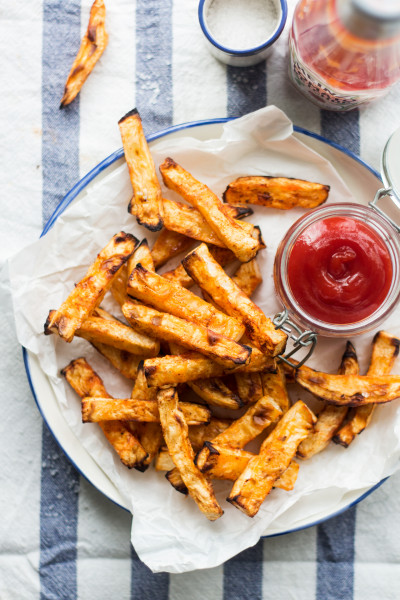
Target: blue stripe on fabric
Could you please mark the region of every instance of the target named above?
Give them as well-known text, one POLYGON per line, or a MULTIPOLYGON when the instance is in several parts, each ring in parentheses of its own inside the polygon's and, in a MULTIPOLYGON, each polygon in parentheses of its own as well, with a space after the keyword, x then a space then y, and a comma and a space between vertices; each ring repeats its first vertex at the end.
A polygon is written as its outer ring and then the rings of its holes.
MULTIPOLYGON (((172 0, 136 0, 136 106, 140 114, 146 134, 172 125, 173 119, 172 55, 172 12, 173 4, 172 0)), ((169 590, 169 575, 165 573, 153 574, 148 567, 141 562, 134 549, 132 549, 131 564, 131 600, 168 600, 169 590)))
POLYGON ((262 579, 263 557, 263 540, 260 540, 256 545, 245 550, 228 561, 224 564, 223 585, 223 600, 262 600, 262 579))
POLYGON ((137 0, 136 5, 136 105, 144 125, 145 132, 148 133, 172 125, 173 119, 172 59, 172 0, 137 0))
POLYGON ((169 573, 152 573, 150 569, 143 563, 139 559, 134 549, 132 547, 131 561, 132 565, 131 572, 131 600, 168 600, 169 594, 169 573))
MULTIPOLYGON (((317 531, 317 579, 316 600, 349 600, 353 599, 354 577, 354 543, 356 516, 356 507, 353 507, 344 513, 318 526, 317 531)), ((321 134, 326 137, 358 154, 360 149, 359 111, 355 110, 347 113, 340 113, 325 111, 321 111, 321 134)))
MULTIPOLYGON (((75 184, 79 177, 79 98, 68 107, 60 111, 59 106, 67 76, 80 44, 80 0, 43 0, 42 88, 42 148, 43 188, 42 216, 44 224, 68 190, 75 184)), ((40 513, 40 576, 42 600, 74 600, 77 596, 77 578, 76 571, 79 475, 60 449, 47 428, 43 424, 42 443, 41 498, 40 513)))
POLYGON ((353 599, 354 575, 354 540, 356 516, 356 507, 354 506, 341 515, 329 520, 317 527, 317 585, 316 596, 317 600, 349 600, 353 599))
POLYGON ((257 65, 250 67, 227 67, 227 115, 230 117, 238 117, 266 106, 267 102, 267 83, 266 62, 264 61, 257 65))

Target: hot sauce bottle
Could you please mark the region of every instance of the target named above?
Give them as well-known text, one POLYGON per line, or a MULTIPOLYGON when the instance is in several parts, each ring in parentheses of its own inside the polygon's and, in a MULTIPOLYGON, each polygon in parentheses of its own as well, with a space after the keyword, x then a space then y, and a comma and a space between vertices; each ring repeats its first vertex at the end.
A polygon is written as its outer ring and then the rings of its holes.
POLYGON ((345 111, 379 98, 400 78, 400 0, 302 0, 296 5, 289 41, 289 76, 297 88, 310 100, 322 108, 337 111, 345 111))

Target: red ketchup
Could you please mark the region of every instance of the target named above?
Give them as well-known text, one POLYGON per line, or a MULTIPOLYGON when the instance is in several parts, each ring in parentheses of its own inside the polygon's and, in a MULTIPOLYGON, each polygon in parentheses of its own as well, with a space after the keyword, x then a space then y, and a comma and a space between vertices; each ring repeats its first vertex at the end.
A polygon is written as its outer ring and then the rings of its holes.
POLYGON ((370 226, 358 219, 340 216, 332 216, 310 224, 298 237, 293 244, 288 261, 287 268, 288 282, 292 293, 299 306, 313 318, 332 324, 348 324, 363 320, 376 311, 383 303, 389 292, 393 276, 393 268, 389 252, 384 242, 370 226))

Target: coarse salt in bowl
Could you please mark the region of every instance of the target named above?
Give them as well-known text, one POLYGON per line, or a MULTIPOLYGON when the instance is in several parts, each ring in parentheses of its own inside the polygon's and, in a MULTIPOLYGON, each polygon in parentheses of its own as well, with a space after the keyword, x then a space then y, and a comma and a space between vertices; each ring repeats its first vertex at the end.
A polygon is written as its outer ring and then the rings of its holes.
POLYGON ((250 66, 262 61, 267 57, 273 44, 280 36, 286 23, 287 13, 287 5, 286 0, 200 0, 199 7, 199 22, 207 41, 210 52, 220 61, 232 66, 250 66))

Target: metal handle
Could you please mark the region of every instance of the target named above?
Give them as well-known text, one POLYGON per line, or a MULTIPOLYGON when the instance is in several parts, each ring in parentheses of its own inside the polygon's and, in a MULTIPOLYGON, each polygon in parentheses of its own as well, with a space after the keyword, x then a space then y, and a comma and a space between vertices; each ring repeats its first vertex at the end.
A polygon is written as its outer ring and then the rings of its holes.
POLYGON ((390 196, 393 191, 392 188, 380 188, 376 193, 373 201, 369 202, 369 206, 377 212, 387 220, 395 229, 400 234, 400 228, 382 209, 377 206, 377 202, 383 197, 388 195, 390 196))
POLYGON ((317 333, 311 330, 302 331, 290 318, 288 310, 286 308, 281 312, 276 314, 273 319, 273 324, 275 325, 275 329, 279 329, 285 332, 294 343, 293 349, 285 355, 279 355, 278 358, 290 366, 296 369, 302 366, 310 357, 313 353, 317 340, 317 333), (302 348, 308 347, 309 345, 310 347, 305 357, 296 364, 291 362, 289 359, 291 357, 302 348))

